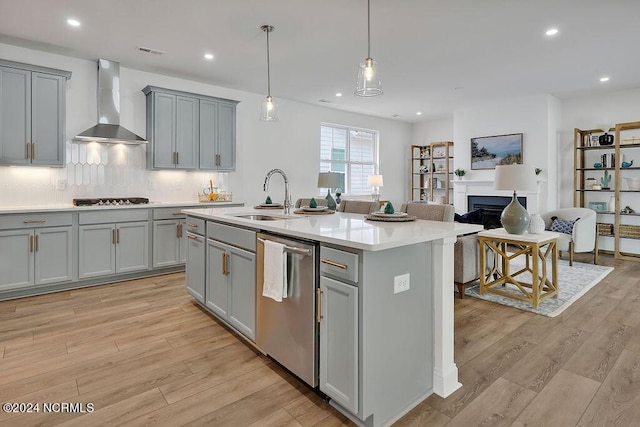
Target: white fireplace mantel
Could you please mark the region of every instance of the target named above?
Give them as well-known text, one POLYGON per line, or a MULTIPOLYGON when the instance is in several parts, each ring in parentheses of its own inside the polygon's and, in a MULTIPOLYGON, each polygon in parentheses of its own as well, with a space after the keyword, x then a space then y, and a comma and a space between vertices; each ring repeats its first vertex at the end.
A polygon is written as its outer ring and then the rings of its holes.
MULTIPOLYGON (((453 180, 454 188, 454 205, 456 212, 461 214, 468 212, 468 196, 502 196, 511 197, 514 193, 510 191, 494 190, 494 180, 462 180, 453 180)), ((526 197, 527 201, 527 211, 531 213, 538 213, 539 207, 538 197, 540 192, 540 184, 543 180, 538 180, 537 191, 517 191, 518 197, 526 197)))

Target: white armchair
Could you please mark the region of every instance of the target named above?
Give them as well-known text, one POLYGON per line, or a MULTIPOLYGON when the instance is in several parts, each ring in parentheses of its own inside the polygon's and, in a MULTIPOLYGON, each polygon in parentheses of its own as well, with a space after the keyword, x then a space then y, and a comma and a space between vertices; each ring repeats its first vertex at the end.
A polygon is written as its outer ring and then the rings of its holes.
POLYGON ((598 250, 597 244, 596 217, 596 212, 591 209, 585 208, 564 208, 545 213, 541 215, 545 223, 545 229, 549 230, 552 224, 552 217, 556 217, 561 220, 572 221, 578 219, 574 224, 572 234, 561 233, 557 241, 558 252, 569 251, 569 265, 572 265, 574 253, 594 252, 594 264, 597 264, 598 250))

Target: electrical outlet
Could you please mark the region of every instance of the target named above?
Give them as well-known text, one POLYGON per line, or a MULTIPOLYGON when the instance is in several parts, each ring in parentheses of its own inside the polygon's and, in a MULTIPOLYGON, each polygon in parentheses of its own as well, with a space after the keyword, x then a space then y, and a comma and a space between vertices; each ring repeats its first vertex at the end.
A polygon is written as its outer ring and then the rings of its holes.
POLYGON ((56 190, 57 190, 61 191, 66 189, 66 184, 67 184, 66 180, 62 179, 57 179, 56 184, 56 190))
POLYGON ((401 292, 408 291, 410 288, 410 275, 409 273, 397 276, 394 277, 394 294, 396 294, 401 292))
POLYGON ((147 182, 147 186, 148 190, 154 190, 155 188, 155 182, 152 180, 148 180, 147 182))
POLYGON ((176 180, 175 189, 178 190, 182 190, 183 183, 181 182, 183 181, 178 180, 177 182, 176 180))

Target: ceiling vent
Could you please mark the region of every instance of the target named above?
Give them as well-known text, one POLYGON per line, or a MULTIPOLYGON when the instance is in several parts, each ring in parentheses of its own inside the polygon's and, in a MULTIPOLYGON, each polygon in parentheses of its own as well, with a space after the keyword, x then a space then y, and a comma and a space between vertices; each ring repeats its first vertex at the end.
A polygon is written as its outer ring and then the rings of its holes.
POLYGON ((141 52, 154 54, 157 55, 162 55, 166 53, 165 51, 160 51, 162 50, 154 49, 140 46, 136 49, 141 52))

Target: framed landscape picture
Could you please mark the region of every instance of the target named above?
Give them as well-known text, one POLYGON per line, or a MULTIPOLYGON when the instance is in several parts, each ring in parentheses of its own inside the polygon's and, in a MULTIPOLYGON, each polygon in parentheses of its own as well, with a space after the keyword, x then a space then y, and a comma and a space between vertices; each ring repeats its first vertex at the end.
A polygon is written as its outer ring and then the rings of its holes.
POLYGON ((523 133, 510 134, 471 138, 471 170, 488 169, 495 169, 495 165, 522 164, 523 140, 523 133))

